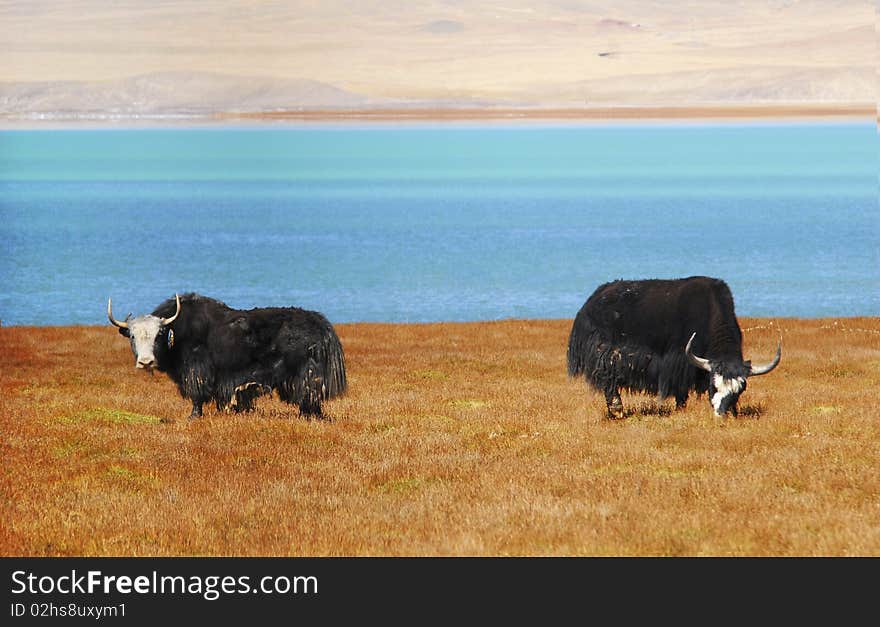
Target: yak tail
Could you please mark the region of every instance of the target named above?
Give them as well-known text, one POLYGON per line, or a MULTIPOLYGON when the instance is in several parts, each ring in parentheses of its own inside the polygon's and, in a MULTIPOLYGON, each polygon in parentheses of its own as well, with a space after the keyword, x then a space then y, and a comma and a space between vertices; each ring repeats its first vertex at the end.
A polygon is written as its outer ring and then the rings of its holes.
POLYGON ((300 362, 297 371, 278 386, 279 397, 285 402, 299 404, 301 414, 322 416, 321 401, 339 396, 345 392, 347 385, 343 350, 338 337, 329 321, 320 316, 320 328, 318 340, 307 348, 308 355, 304 362, 300 362))
POLYGON ((347 386, 344 355, 341 343, 332 325, 324 318, 321 331, 320 339, 308 348, 309 358, 297 375, 293 383, 299 392, 300 397, 317 402, 339 396, 345 392, 347 386))
POLYGON ((579 348, 576 338, 570 336, 567 355, 567 364, 569 377, 574 377, 584 373, 585 367, 582 351, 579 348))
POLYGON ((595 347, 595 334, 593 329, 585 328, 584 322, 579 315, 575 320, 573 324, 569 339, 567 355, 568 376, 574 377, 585 373, 590 366, 588 362, 595 347))
POLYGON ((321 341, 315 346, 313 358, 318 368, 321 372, 322 386, 322 399, 328 399, 341 395, 346 391, 347 385, 344 355, 341 343, 334 329, 328 322, 321 341))

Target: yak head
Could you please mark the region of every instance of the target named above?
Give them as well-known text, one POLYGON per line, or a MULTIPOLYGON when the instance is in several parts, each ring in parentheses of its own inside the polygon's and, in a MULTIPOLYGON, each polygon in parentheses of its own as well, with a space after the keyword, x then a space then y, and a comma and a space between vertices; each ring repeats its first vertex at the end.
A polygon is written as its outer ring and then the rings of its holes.
POLYGON ((703 358, 694 354, 691 349, 696 333, 693 333, 686 346, 685 353, 689 361, 696 367, 709 372, 709 399, 716 416, 722 417, 729 413, 737 416, 737 403, 740 396, 746 389, 748 377, 766 374, 773 370, 779 363, 781 359, 781 341, 779 342, 774 360, 767 364, 758 366, 752 365, 750 361, 744 361, 740 358, 712 359, 703 358))
POLYGON ((171 324, 176 320, 180 313, 181 307, 179 296, 175 294, 176 302, 176 313, 168 319, 149 314, 132 318, 130 314, 121 322, 114 318, 112 312, 112 299, 108 299, 108 317, 111 323, 118 328, 120 334, 129 338, 131 349, 134 356, 136 368, 150 371, 157 366, 157 347, 163 344, 169 348, 174 344, 174 334, 171 324))

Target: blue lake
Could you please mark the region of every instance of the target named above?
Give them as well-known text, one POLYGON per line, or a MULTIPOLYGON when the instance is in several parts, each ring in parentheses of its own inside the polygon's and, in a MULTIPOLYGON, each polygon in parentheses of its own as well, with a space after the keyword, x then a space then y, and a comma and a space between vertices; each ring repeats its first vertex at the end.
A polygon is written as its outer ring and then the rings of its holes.
POLYGON ((806 317, 880 315, 880 209, 878 205, 878 135, 875 123, 818 124, 542 125, 284 126, 184 129, 0 131, 0 319, 3 325, 104 324, 107 298, 112 295, 117 315, 147 312, 176 292, 197 291, 239 307, 295 305, 324 312, 332 322, 475 320, 507 318, 571 318, 598 284, 617 278, 661 278, 704 274, 723 278, 731 285, 739 315, 806 317))

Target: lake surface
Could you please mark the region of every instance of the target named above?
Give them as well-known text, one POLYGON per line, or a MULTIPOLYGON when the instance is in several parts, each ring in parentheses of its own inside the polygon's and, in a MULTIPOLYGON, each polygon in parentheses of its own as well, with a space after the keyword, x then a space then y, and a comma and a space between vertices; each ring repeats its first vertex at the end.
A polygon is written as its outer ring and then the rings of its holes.
POLYGON ((107 298, 112 295, 117 316, 148 312, 175 292, 198 291, 239 307, 295 305, 324 312, 332 322, 478 320, 509 318, 572 318, 597 285, 618 278, 663 278, 702 274, 724 278, 733 290, 738 315, 806 317, 880 315, 880 225, 877 126, 870 122, 825 124, 539 125, 332 126, 118 130, 0 131, 0 319, 3 325, 105 324, 107 298))

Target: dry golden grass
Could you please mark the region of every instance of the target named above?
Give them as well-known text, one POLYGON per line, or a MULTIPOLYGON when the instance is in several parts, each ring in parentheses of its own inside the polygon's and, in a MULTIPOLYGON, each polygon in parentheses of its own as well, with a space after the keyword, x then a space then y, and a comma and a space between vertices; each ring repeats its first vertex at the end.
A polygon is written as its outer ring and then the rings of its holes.
POLYGON ((486 323, 409 325, 353 324, 337 326, 347 355, 349 394, 325 405, 332 421, 306 421, 274 399, 261 399, 253 414, 228 415, 209 410, 201 421, 186 422, 189 407, 165 376, 136 373, 127 343, 109 327, 0 328, 0 411, 3 465, 0 552, 4 555, 695 555, 880 555, 880 453, 877 410, 880 381, 880 318, 834 320, 744 319, 747 357, 770 359, 780 329, 784 338, 783 363, 773 374, 754 380, 742 398, 739 419, 715 419, 705 398, 692 397, 686 411, 674 412, 642 396, 623 396, 631 415, 623 421, 605 421, 603 397, 566 376, 565 353, 570 321, 506 321, 486 323), (160 417, 179 418, 172 424, 159 424, 160 417))

